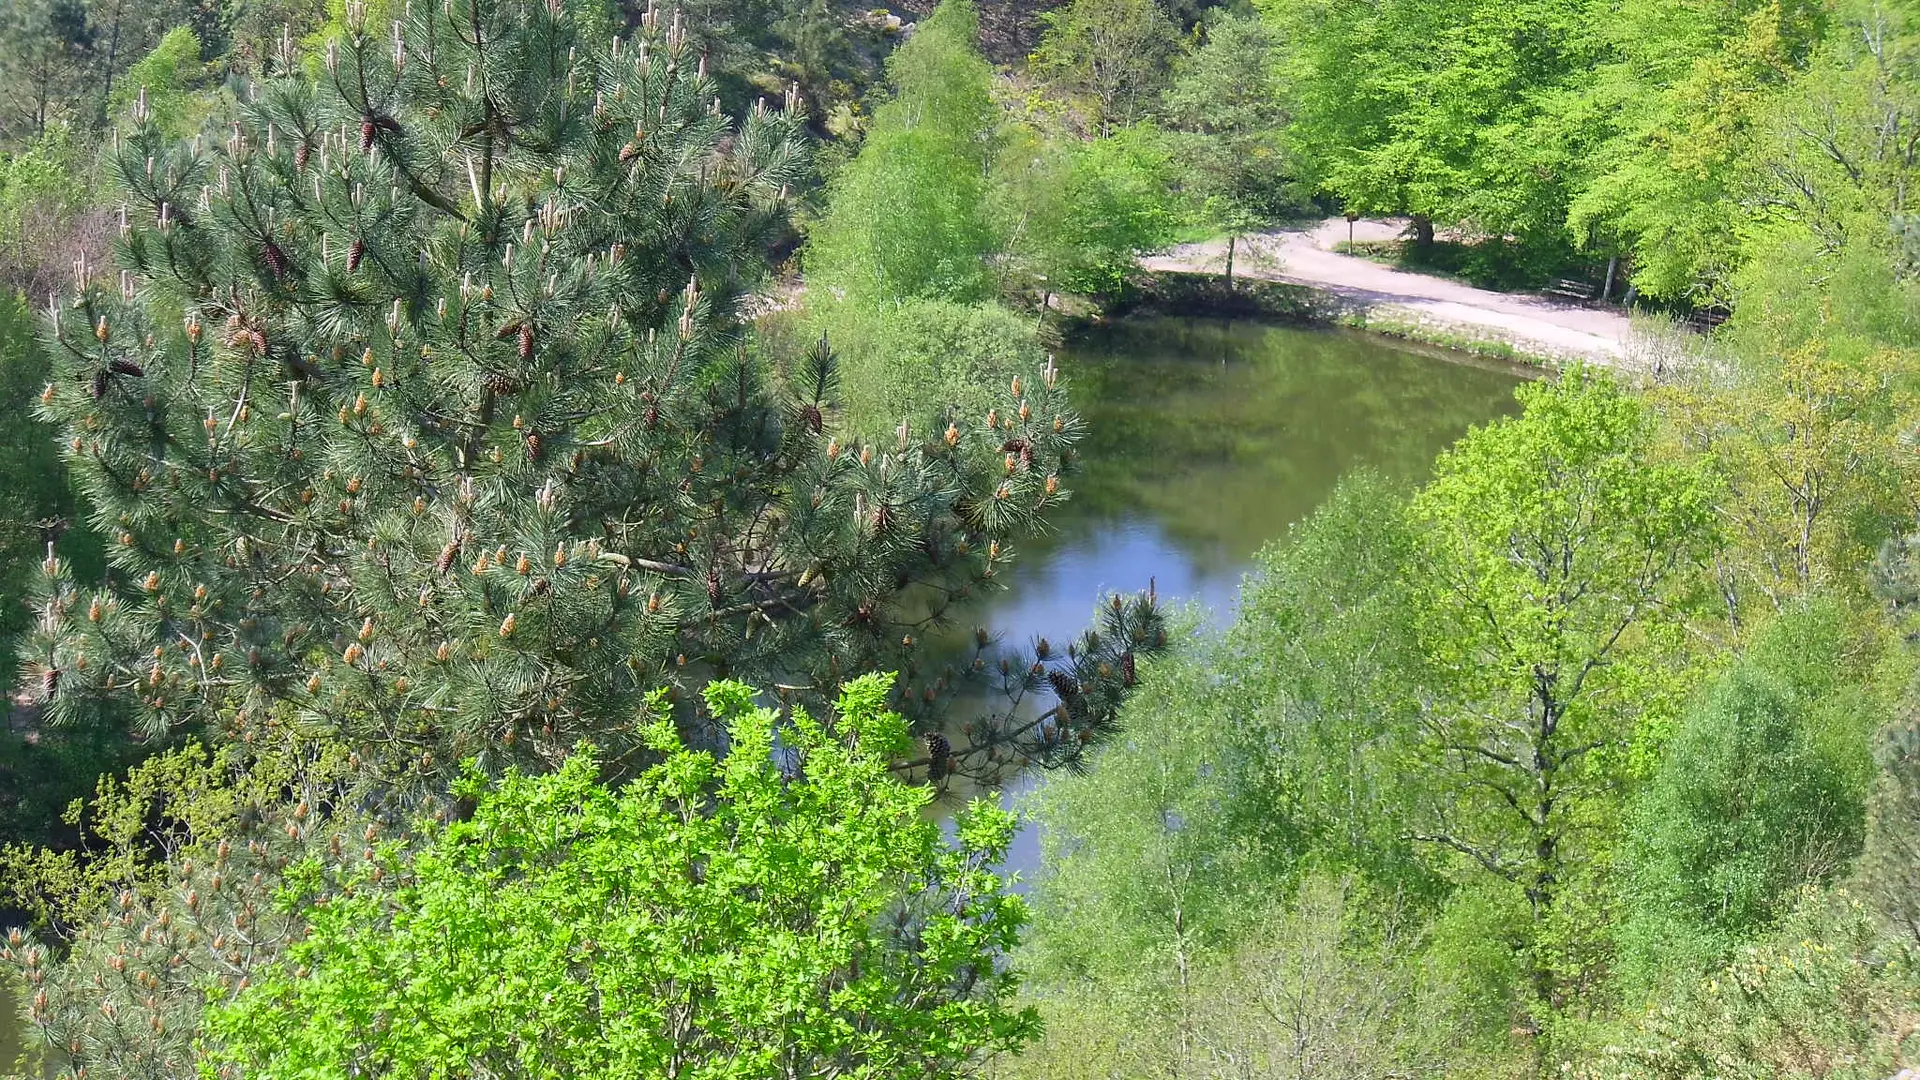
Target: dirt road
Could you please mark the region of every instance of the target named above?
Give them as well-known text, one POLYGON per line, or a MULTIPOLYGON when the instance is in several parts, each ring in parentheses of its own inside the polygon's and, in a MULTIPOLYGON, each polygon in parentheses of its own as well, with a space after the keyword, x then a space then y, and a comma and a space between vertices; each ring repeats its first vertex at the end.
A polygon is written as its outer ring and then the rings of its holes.
MULTIPOLYGON (((1311 285, 1338 295, 1365 315, 1368 324, 1409 326, 1478 341, 1502 341, 1523 352, 1564 360, 1581 359, 1611 366, 1630 366, 1631 325, 1621 311, 1558 303, 1535 297, 1487 291, 1440 278, 1398 270, 1361 258, 1334 253, 1330 248, 1348 239, 1348 223, 1342 218, 1330 218, 1313 227, 1242 237, 1236 253, 1234 274, 1311 285)), ((1225 241, 1186 245, 1142 262, 1147 269, 1219 272, 1224 268, 1225 241)), ((1405 222, 1366 220, 1354 223, 1354 239, 1362 241, 1391 239, 1401 234, 1405 222)))

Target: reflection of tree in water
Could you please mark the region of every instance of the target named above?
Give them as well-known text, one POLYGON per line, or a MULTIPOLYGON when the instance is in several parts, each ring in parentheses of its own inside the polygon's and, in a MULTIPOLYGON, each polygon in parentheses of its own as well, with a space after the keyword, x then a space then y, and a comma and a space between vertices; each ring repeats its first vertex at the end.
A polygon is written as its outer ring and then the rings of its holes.
MULTIPOLYGON (((1059 358, 1077 406, 1090 424, 1072 500, 1053 518, 1054 533, 1022 542, 1002 581, 1008 588, 977 604, 945 632, 929 636, 929 661, 936 665, 972 652, 975 623, 1017 634, 1059 632, 1056 644, 1082 627, 1101 589, 1139 589, 1156 576, 1164 597, 1197 600, 1223 609, 1255 552, 1317 507, 1343 474, 1363 465, 1409 483, 1426 478, 1435 456, 1472 426, 1516 410, 1511 394, 1521 378, 1513 371, 1447 361, 1360 335, 1246 323, 1161 319, 1125 322, 1080 339, 1059 358)), ((978 789, 956 782, 937 801, 932 812, 947 815, 978 789)), ((1038 853, 1025 837, 1011 864, 1028 869, 1038 853)))
POLYGON ((1124 323, 1080 340, 1061 359, 1090 431, 1082 450, 1086 470, 1073 479, 1075 498, 1058 518, 1061 537, 1083 530, 1093 521, 1148 517, 1187 548, 1201 568, 1218 572, 1244 563, 1253 552, 1315 508, 1342 474, 1366 464, 1395 479, 1422 480, 1437 453, 1476 424, 1514 410, 1511 395, 1520 378, 1511 371, 1441 361, 1364 336, 1249 323, 1166 319, 1124 323))

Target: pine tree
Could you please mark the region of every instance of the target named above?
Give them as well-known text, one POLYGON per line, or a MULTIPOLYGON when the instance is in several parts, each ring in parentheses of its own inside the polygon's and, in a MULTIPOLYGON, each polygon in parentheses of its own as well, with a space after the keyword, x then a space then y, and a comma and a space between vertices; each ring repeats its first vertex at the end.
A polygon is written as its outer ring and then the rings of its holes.
POLYGON ((617 763, 635 747, 644 693, 668 686, 692 735, 703 729, 689 688, 716 676, 750 679, 814 703, 853 672, 899 670, 898 703, 928 733, 971 676, 997 680, 1010 704, 969 724, 965 746, 930 733, 927 772, 983 774, 1025 758, 1065 764, 1111 723, 1139 655, 1165 642, 1153 598, 1115 599, 1074 649, 990 665, 984 635, 970 664, 939 672, 923 656, 926 633, 981 591, 1064 491, 1080 427, 1052 368, 1010 385, 999 408, 872 446, 843 443, 835 432, 833 356, 822 344, 786 383, 765 370, 740 313, 807 163, 796 99, 725 117, 679 16, 649 10, 634 37, 598 48, 561 1, 443 0, 375 29, 359 4, 322 58, 302 59, 289 39, 223 136, 176 144, 140 105, 112 160, 125 195, 118 276, 53 305, 47 333, 59 370, 40 398, 107 535, 116 573, 108 587, 83 588, 51 554, 27 665, 57 720, 121 709, 150 737, 190 727, 248 740, 266 726, 346 741, 374 776, 437 783, 458 761, 555 763, 584 738, 617 763), (1049 691, 1059 701, 1039 714, 1021 699, 1049 691))

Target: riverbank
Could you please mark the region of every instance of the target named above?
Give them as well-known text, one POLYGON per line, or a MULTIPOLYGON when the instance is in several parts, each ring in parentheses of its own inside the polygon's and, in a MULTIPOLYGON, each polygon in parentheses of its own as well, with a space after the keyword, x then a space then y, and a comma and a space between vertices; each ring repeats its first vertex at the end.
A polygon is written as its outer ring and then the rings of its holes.
MULTIPOLYGON (((1633 322, 1620 310, 1489 291, 1438 277, 1404 271, 1331 250, 1349 238, 1349 222, 1333 217, 1311 226, 1243 236, 1235 246, 1233 288, 1223 280, 1228 244, 1223 240, 1184 245, 1143 261, 1142 304, 1160 310, 1208 308, 1219 303, 1252 305, 1247 313, 1337 323, 1382 334, 1525 363, 1555 367, 1575 360, 1635 371, 1651 366, 1641 354, 1633 322), (1248 293, 1244 301, 1232 298, 1238 292, 1248 293)), ((1352 225, 1355 241, 1385 240, 1399 234, 1402 224, 1392 221, 1366 220, 1352 225)))

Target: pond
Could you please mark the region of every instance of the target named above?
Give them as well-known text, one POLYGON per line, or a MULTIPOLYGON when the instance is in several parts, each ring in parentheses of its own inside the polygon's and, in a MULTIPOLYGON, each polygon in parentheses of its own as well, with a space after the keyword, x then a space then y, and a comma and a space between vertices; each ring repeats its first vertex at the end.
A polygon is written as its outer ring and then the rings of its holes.
MULTIPOLYGON (((1103 591, 1144 589, 1151 577, 1163 598, 1199 604, 1216 623, 1230 616, 1239 583, 1259 550, 1316 509, 1343 475, 1362 466, 1410 483, 1425 479, 1436 456, 1472 426, 1518 410, 1512 394, 1527 373, 1449 352, 1405 346, 1371 335, 1244 322, 1165 318, 1124 321, 1078 337, 1059 356, 1062 374, 1091 430, 1082 447, 1085 470, 1070 480, 1074 498, 1054 516, 1052 534, 1022 543, 1004 579, 1008 586, 971 617, 1012 644, 1040 635, 1062 642, 1084 630, 1103 591)), ((1029 874, 1038 861, 1038 838, 1023 834, 1010 856, 1010 868, 1029 874)), ((953 793, 940 807, 949 811, 965 793, 953 793)))
MULTIPOLYGON (((1162 597, 1199 603, 1223 619, 1256 552, 1318 506, 1342 474, 1363 466, 1412 482, 1424 478, 1437 454, 1473 425, 1516 410, 1511 394, 1524 375, 1516 370, 1467 361, 1456 354, 1408 348, 1363 334, 1192 319, 1126 321, 1077 338, 1058 358, 1079 409, 1090 423, 1082 473, 1072 479, 1074 498, 1054 517, 1052 534, 1023 544, 1005 579, 1009 586, 972 617, 1013 642, 1038 634, 1063 642, 1084 629, 1103 590, 1138 590, 1156 578, 1162 597)), ((0 1075, 19 1049, 17 1024, 0 983, 0 1075)), ((1038 838, 1023 834, 1010 857, 1010 868, 1030 874, 1038 860, 1038 838)))

